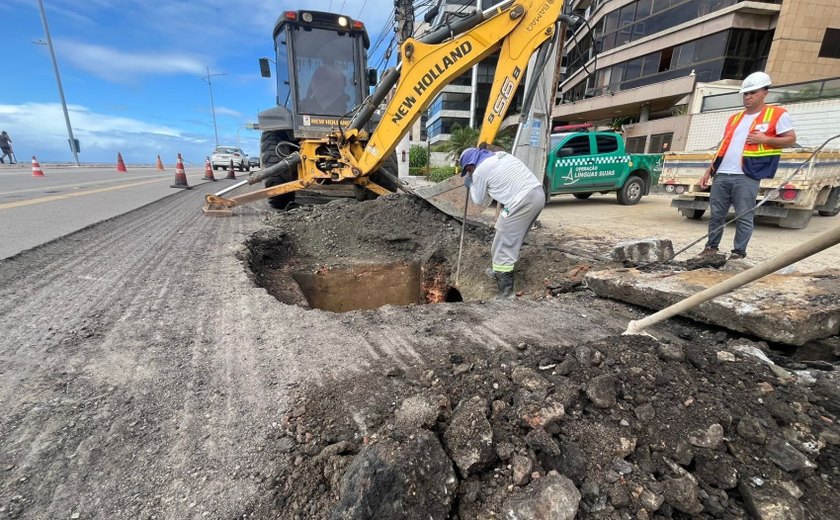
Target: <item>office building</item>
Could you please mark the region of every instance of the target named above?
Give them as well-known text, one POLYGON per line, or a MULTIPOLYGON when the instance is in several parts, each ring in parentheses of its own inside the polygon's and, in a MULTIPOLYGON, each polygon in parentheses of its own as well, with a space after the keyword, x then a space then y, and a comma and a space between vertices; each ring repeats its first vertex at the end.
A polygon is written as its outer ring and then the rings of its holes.
POLYGON ((670 150, 674 132, 680 133, 678 117, 699 107, 698 96, 735 90, 746 75, 759 70, 766 70, 777 84, 811 81, 840 76, 840 1, 829 0, 572 0, 569 8, 588 22, 569 33, 565 46, 565 72, 552 115, 556 122, 568 123, 593 122, 608 126, 670 118, 674 125, 662 124, 657 139, 648 139, 642 147, 648 151, 670 150))

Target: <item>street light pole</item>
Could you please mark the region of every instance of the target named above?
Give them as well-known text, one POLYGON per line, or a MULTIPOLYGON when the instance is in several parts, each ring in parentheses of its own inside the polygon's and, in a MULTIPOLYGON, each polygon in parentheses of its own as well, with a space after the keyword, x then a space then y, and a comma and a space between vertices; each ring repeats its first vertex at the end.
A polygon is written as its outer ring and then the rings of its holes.
POLYGON ((206 76, 201 78, 208 82, 209 88, 211 106, 211 110, 213 122, 216 146, 218 146, 219 142, 216 119, 213 94, 212 83, 210 78, 214 76, 218 76, 227 75, 227 73, 217 73, 211 74, 208 67, 206 76))
POLYGON ((39 7, 42 20, 55 74, 60 98, 62 105, 65 120, 69 138, 70 146, 77 166, 80 166, 80 163, 77 150, 64 95, 58 67, 46 16, 43 0, 38 0, 39 7))

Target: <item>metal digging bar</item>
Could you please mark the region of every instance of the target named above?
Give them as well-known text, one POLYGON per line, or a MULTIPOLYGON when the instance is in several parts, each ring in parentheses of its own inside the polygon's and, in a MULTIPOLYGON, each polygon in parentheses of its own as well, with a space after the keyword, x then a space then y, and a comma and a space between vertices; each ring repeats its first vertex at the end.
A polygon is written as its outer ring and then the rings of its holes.
MULTIPOLYGON (((639 270, 653 269, 672 260, 676 257, 708 237, 708 236, 734 222, 743 216, 755 211, 759 207, 769 200, 770 195, 774 190, 770 190, 754 207, 735 216, 723 224, 697 239, 673 254, 665 260, 641 265, 637 267, 639 270)), ((827 139, 817 148, 810 154, 808 158, 799 165, 779 186, 776 190, 780 189, 786 184, 792 180, 814 157, 818 153, 830 142, 835 139, 840 138, 840 133, 827 139)))

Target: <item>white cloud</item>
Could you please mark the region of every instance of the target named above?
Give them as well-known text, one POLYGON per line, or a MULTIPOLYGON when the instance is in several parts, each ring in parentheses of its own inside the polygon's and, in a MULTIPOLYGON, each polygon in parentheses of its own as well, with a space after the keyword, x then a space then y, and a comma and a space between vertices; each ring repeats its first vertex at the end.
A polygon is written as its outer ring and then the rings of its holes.
POLYGON ((228 116, 234 118, 240 119, 244 118, 243 114, 239 111, 233 109, 222 107, 215 107, 215 111, 217 116, 228 116))
POLYGON ((125 82, 139 76, 154 75, 169 75, 185 73, 190 74, 203 74, 206 70, 202 59, 183 54, 165 53, 151 51, 147 53, 127 52, 103 46, 70 40, 64 40, 59 43, 62 50, 62 60, 66 60, 78 67, 106 80, 117 82, 125 82))
MULTIPOLYGON (((85 162, 111 162, 119 151, 127 161, 137 163, 152 163, 158 153, 167 158, 183 151, 185 157, 202 158, 213 145, 206 138, 190 134, 168 126, 152 124, 135 119, 94 112, 83 106, 69 104, 68 109, 75 138, 79 140, 82 148, 81 160, 85 162)), ((0 105, 0 128, 6 129, 12 137, 16 155, 24 160, 33 155, 44 161, 67 161, 72 159, 68 143, 67 131, 61 105, 57 103, 28 103, 20 105, 0 105)))

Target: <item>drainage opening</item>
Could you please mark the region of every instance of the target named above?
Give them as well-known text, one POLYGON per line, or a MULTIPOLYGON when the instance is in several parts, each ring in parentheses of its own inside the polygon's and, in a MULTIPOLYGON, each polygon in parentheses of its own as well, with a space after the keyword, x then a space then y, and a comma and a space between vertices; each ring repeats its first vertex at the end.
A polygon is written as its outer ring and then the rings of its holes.
POLYGON ((342 312, 373 309, 386 305, 404 305, 463 301, 461 294, 456 288, 447 286, 442 271, 424 269, 419 262, 400 262, 392 263, 355 265, 346 267, 331 267, 323 266, 313 270, 301 270, 291 273, 293 277, 310 307, 335 312, 342 312))

